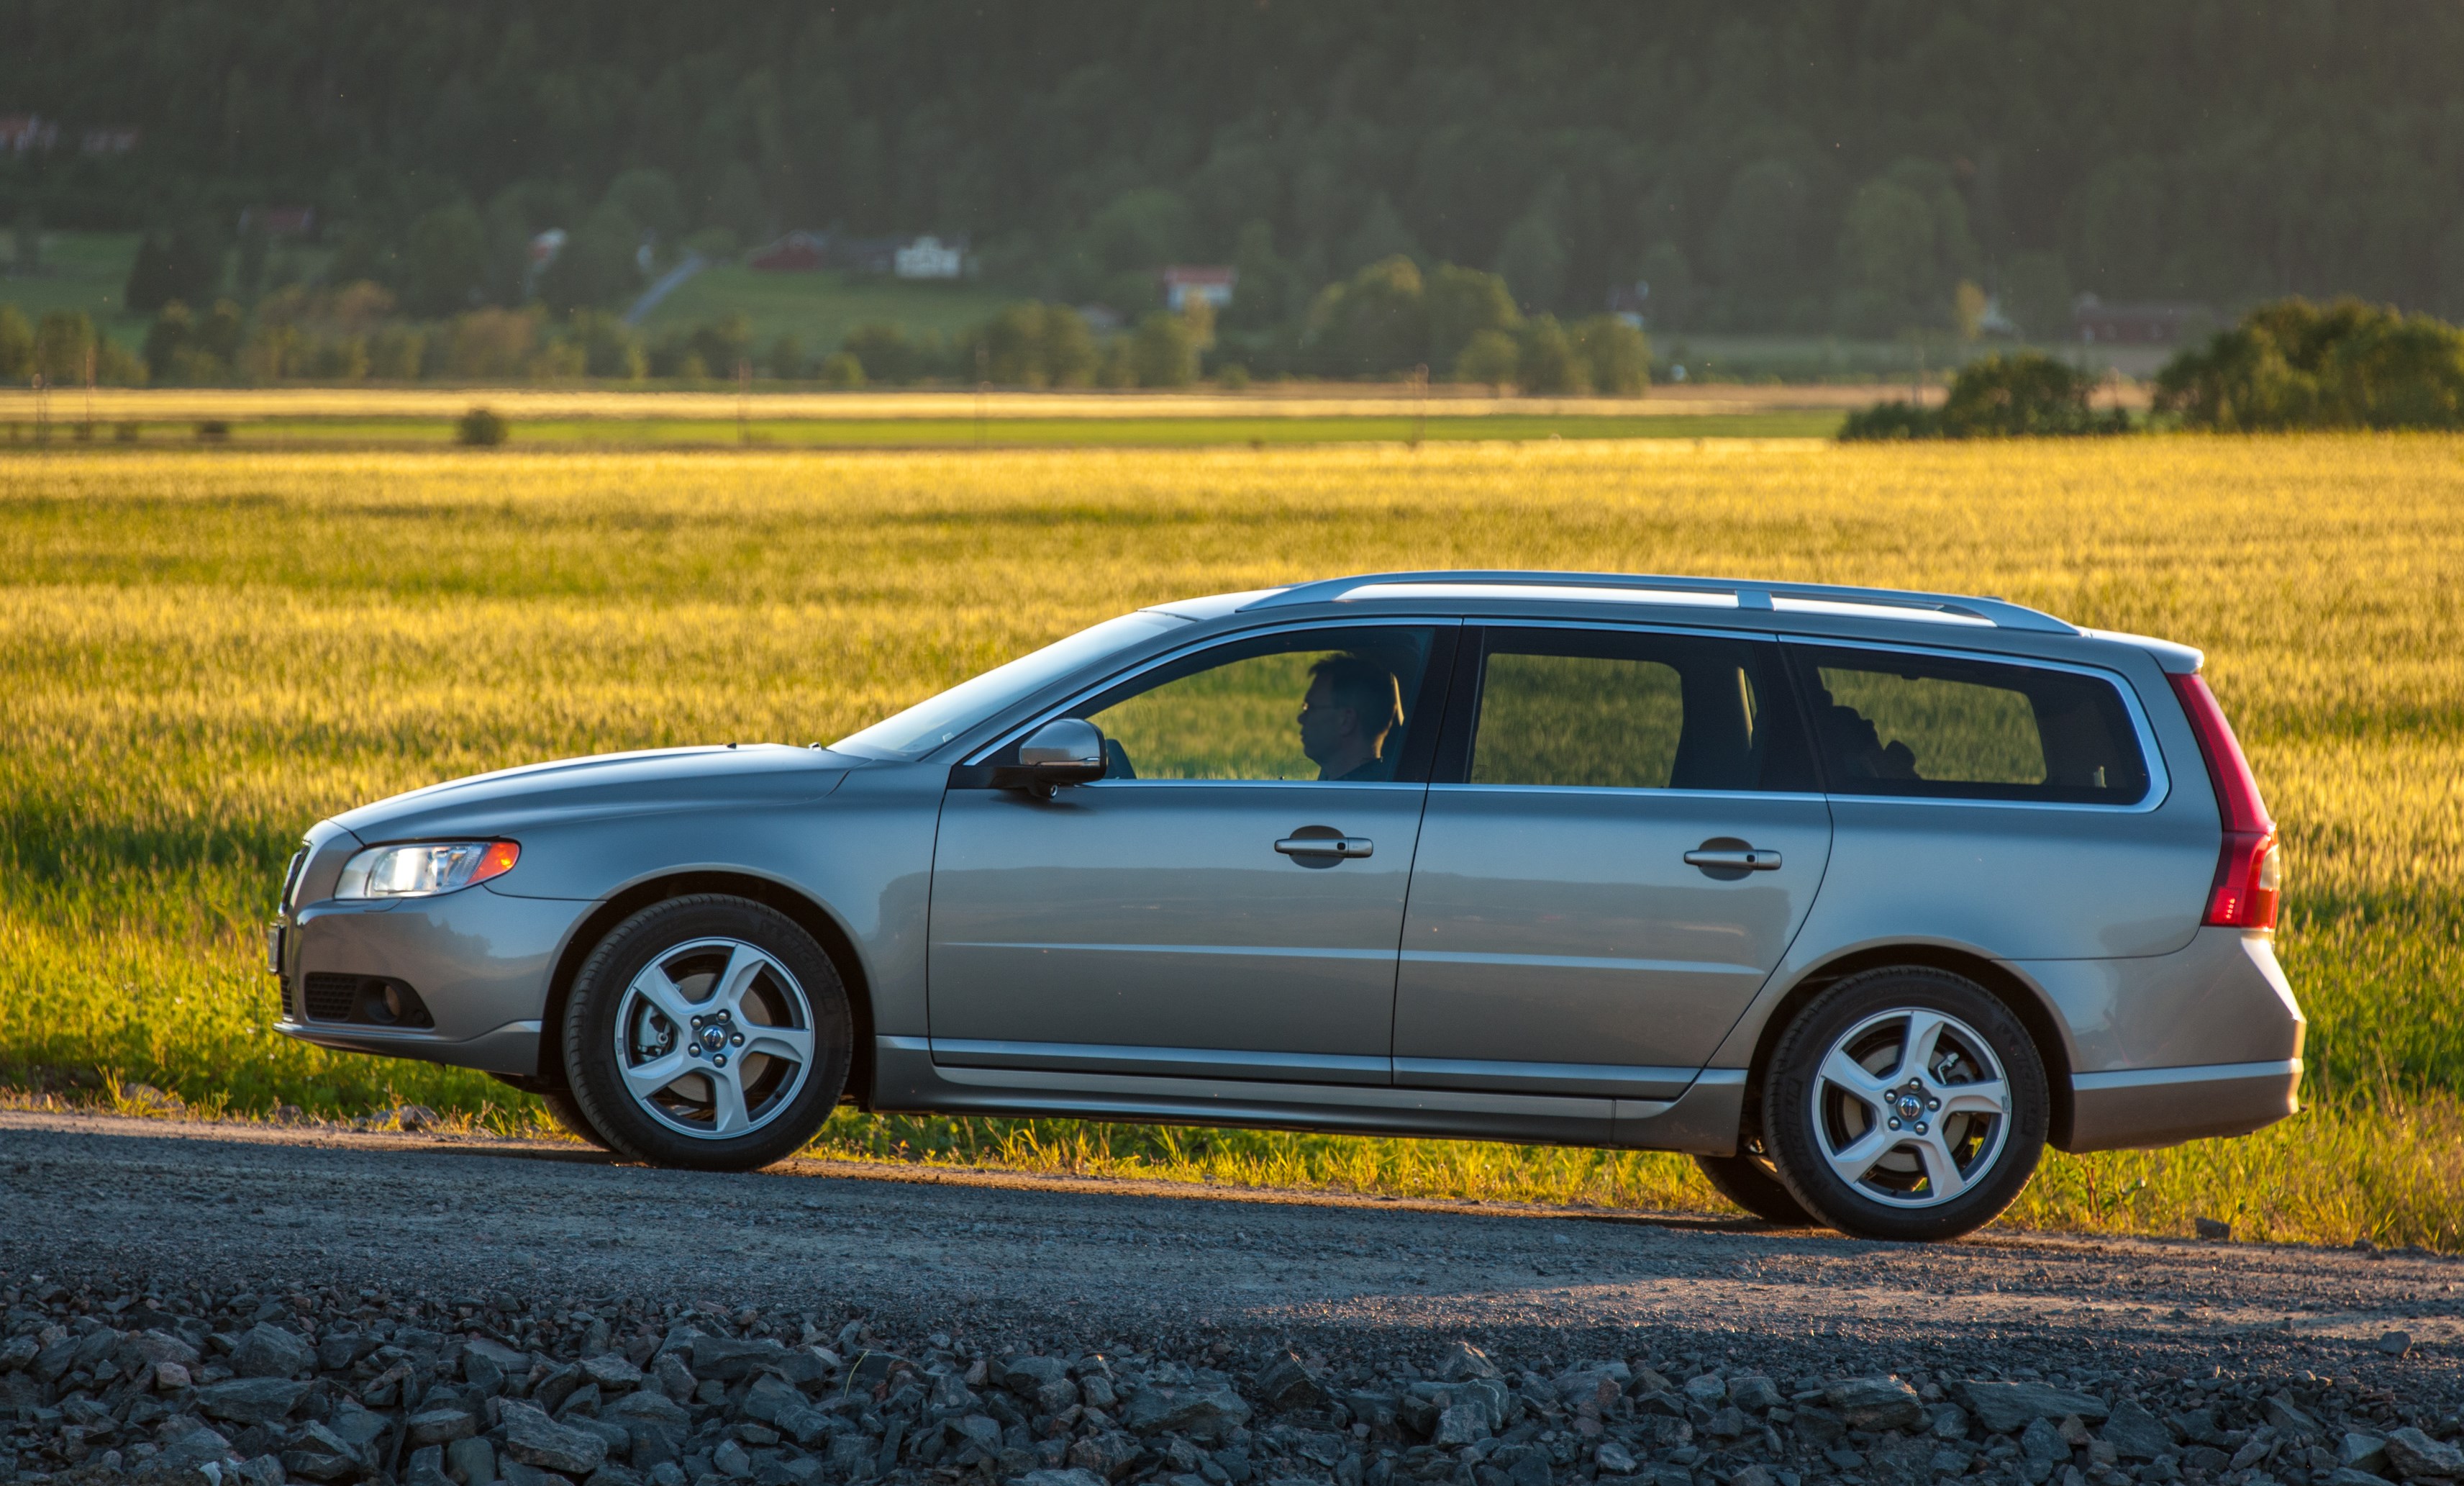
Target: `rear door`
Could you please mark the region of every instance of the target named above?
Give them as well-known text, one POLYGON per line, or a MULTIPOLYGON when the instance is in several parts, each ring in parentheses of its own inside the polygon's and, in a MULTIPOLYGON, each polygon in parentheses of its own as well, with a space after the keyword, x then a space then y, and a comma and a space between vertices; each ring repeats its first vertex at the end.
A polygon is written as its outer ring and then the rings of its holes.
POLYGON ((1826 870, 1832 830, 1776 643, 1761 638, 1649 630, 1497 625, 1466 632, 1447 734, 1425 812, 1402 942, 1394 1032, 1397 1084, 1665 1099, 1684 1090, 1753 998, 1802 923, 1826 870))

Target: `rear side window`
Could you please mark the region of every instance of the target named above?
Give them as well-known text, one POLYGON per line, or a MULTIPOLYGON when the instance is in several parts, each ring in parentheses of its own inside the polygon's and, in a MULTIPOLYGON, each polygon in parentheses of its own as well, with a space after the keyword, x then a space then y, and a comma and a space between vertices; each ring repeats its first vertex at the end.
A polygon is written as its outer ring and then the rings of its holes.
POLYGON ((2147 792, 2150 778, 2135 729, 2115 683, 2094 676, 2033 666, 1828 647, 1792 646, 1804 683, 1811 727, 1829 787, 1834 793, 2117 805, 2137 804, 2147 792))
POLYGON ((1468 775, 1471 784, 1610 788, 1772 790, 1811 788, 1811 773, 1773 647, 1767 643, 1619 631, 1529 630, 1488 629, 1468 775))

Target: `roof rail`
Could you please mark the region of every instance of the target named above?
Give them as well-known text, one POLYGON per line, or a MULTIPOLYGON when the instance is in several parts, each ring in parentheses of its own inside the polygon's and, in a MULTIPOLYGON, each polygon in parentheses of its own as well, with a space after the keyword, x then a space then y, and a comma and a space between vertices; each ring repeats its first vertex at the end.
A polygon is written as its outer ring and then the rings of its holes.
POLYGON ((1955 621, 1979 622, 2013 630, 2073 634, 2082 632, 2054 616, 2000 599, 1921 591, 1814 584, 1649 575, 1519 570, 1429 570, 1363 574, 1309 582, 1273 590, 1240 607, 1243 612, 1341 600, 1352 591, 1369 586, 1434 584, 1632 590, 1730 596, 1741 610, 1773 610, 1775 598, 1874 608, 1925 610, 1955 621))

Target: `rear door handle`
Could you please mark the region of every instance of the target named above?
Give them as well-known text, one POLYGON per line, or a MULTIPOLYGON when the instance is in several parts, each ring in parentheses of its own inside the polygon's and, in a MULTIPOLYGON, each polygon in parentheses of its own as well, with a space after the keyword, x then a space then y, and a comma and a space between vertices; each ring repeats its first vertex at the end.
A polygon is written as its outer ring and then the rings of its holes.
POLYGON ((1744 848, 1720 850, 1696 850, 1685 852, 1683 859, 1688 865, 1710 869, 1763 871, 1778 870, 1782 865, 1782 855, 1777 850, 1744 848))
POLYGON ((1374 843, 1370 838, 1346 836, 1308 836, 1294 835, 1274 842, 1274 851, 1291 856, 1331 856, 1344 858, 1366 858, 1373 854, 1374 843))

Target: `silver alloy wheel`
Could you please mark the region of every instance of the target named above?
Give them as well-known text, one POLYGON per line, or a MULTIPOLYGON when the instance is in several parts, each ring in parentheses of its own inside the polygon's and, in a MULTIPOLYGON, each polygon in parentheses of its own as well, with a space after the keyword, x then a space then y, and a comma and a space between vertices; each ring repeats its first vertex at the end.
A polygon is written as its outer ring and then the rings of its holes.
POLYGON ((619 1004, 614 1033, 617 1068, 636 1106, 665 1127, 695 1139, 727 1141, 765 1127, 792 1104, 810 1074, 816 1051, 813 1011, 803 985, 777 958, 754 944, 733 938, 708 938, 681 943, 656 955, 627 987, 619 1004))
POLYGON ((2007 1078, 1986 1039, 1959 1019, 1926 1009, 1898 1009, 1865 1018, 1835 1041, 1812 1080, 1813 1128, 1823 1159, 1841 1181, 1859 1195, 1898 1208, 1927 1208, 1954 1200, 1988 1176, 2002 1154, 2012 1125, 2012 1096, 2007 1078))

